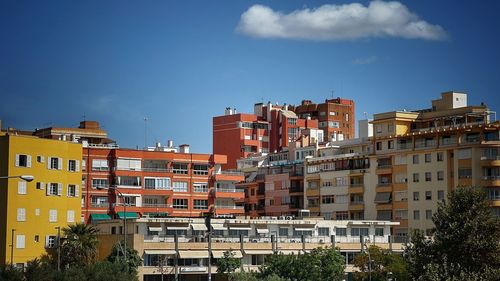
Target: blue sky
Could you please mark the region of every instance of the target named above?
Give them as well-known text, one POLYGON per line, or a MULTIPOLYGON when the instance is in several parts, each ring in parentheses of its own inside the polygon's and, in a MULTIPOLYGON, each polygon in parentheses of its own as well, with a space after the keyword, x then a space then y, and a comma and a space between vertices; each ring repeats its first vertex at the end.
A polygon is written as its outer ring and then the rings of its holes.
POLYGON ((314 24, 320 11, 333 12, 324 4, 334 5, 349 18, 348 4, 360 3, 363 9, 370 5, 370 1, 227 1, 0 1, 0 118, 4 126, 31 129, 49 126, 76 126, 84 114, 88 120, 98 120, 122 147, 144 146, 144 116, 148 117, 148 142, 174 140, 175 144, 189 143, 195 152, 212 152, 212 117, 223 113, 225 107, 230 106, 241 112, 252 112, 254 103, 264 101, 298 104, 303 98, 319 102, 332 96, 355 99, 357 119, 363 118, 363 112, 370 114, 398 109, 417 109, 430 107, 430 100, 437 98, 441 92, 451 90, 469 92, 469 105, 485 102, 494 110, 499 110, 500 53, 500 18, 496 15, 500 5, 497 1, 415 1, 401 2, 407 9, 410 23, 418 22, 427 24, 413 33, 403 26, 398 26, 401 13, 393 15, 398 19, 382 29, 363 17, 357 25, 346 19, 340 24, 322 29, 314 24), (241 16, 246 12, 249 17, 244 21, 241 16), (296 15, 302 11, 306 20, 296 15))

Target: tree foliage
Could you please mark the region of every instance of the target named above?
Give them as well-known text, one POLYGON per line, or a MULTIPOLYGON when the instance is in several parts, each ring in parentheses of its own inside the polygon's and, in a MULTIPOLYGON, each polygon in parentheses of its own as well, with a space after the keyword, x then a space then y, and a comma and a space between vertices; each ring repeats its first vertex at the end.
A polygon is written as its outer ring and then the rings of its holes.
POLYGON ((356 256, 353 263, 360 271, 354 273, 354 280, 368 280, 371 270, 371 276, 373 281, 382 280, 387 280, 390 275, 397 280, 403 281, 408 280, 407 265, 402 256, 389 250, 384 250, 379 247, 371 245, 368 249, 369 254, 367 253, 362 253, 356 256))
POLYGON ((61 246, 61 261, 62 267, 83 266, 90 265, 96 260, 98 243, 97 235, 98 229, 91 225, 80 223, 69 225, 69 226, 63 229, 63 234, 65 238, 61 246))
MULTIPOLYGON (((138 267, 142 265, 142 259, 139 255, 138 251, 131 247, 126 247, 126 258, 128 269, 130 273, 137 273, 138 267)), ((112 263, 123 263, 124 259, 124 255, 123 253, 125 248, 124 245, 124 241, 120 241, 113 245, 111 253, 106 259, 112 263)))
POLYGON ((226 274, 228 274, 228 279, 230 280, 234 280, 232 275, 231 273, 235 272, 237 269, 241 267, 241 259, 235 257, 235 252, 231 249, 229 250, 224 252, 224 253, 223 257, 217 260, 217 273, 226 274))
POLYGON ((336 248, 331 247, 327 248, 317 248, 308 253, 301 255, 285 255, 279 254, 266 257, 265 263, 259 268, 260 271, 258 275, 261 278, 267 278, 274 275, 278 277, 293 281, 297 280, 306 281, 335 280, 343 280, 344 274, 344 258, 336 248))
POLYGON ((489 203, 483 190, 473 187, 459 187, 449 195, 447 201, 439 203, 437 212, 432 216, 435 227, 432 238, 427 238, 421 232, 416 231, 412 234, 411 243, 405 250, 405 258, 409 264, 409 272, 412 280, 496 280, 500 274, 500 220, 491 213, 489 203))

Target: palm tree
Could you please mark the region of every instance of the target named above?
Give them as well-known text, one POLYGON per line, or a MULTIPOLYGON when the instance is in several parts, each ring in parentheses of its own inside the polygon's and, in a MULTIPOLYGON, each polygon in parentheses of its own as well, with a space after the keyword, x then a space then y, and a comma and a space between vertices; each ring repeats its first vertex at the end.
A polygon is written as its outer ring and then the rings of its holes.
POLYGON ((61 247, 61 262, 63 267, 82 266, 92 264, 96 259, 97 255, 98 241, 97 237, 98 229, 91 225, 87 225, 83 223, 77 223, 69 226, 63 229, 64 240, 61 247))

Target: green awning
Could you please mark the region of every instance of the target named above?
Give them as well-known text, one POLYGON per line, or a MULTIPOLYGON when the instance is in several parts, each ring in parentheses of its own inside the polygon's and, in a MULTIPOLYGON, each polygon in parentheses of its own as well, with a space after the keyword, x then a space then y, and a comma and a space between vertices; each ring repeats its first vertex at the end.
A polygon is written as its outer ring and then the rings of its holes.
POLYGON ((91 215, 91 220, 94 221, 110 220, 112 218, 107 214, 91 214, 90 217, 91 215))
POLYGON ((120 219, 124 219, 122 218, 126 217, 126 219, 136 219, 138 218, 138 214, 135 212, 126 212, 124 217, 124 212, 118 212, 117 214, 120 219))

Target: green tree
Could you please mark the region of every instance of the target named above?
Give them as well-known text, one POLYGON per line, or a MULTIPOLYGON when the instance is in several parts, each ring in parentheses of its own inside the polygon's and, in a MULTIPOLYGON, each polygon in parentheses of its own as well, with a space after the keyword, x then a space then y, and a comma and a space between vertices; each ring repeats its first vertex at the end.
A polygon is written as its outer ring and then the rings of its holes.
MULTIPOLYGON (((130 273, 137 273, 138 267, 142 265, 142 259, 139 255, 138 251, 131 247, 126 247, 126 256, 127 264, 130 273)), ((119 263, 119 262, 123 263, 124 259, 124 254, 123 256, 124 248, 124 241, 118 241, 113 247, 111 253, 108 257, 107 260, 113 263, 119 263)))
POLYGON ((23 281, 23 274, 21 270, 12 266, 8 265, 1 265, 0 268, 0 281, 23 281))
POLYGON ((223 257, 217 260, 217 273, 222 274, 227 274, 229 280, 234 280, 233 277, 232 273, 236 271, 236 269, 240 268, 241 266, 241 259, 235 257, 235 252, 231 249, 229 250, 224 252, 224 253, 223 257))
POLYGON ((432 216, 435 227, 432 238, 427 238, 418 232, 412 233, 411 242, 405 250, 405 257, 409 264, 410 279, 415 280, 497 280, 500 275, 500 220, 492 214, 485 192, 481 188, 469 187, 459 187, 449 195, 447 201, 439 203, 437 212, 432 216))
POLYGON ((43 259, 39 259, 35 259, 27 262, 27 265, 24 274, 26 281, 53 281, 56 277, 56 271, 54 267, 47 258, 43 259))
POLYGON ((132 273, 128 270, 128 266, 122 262, 99 261, 90 266, 86 266, 84 273, 86 278, 85 281, 138 281, 137 273, 132 273))
POLYGON ((343 280, 344 274, 344 262, 345 260, 337 249, 333 247, 326 248, 317 248, 308 253, 301 255, 284 255, 280 254, 269 256, 266 259, 264 263, 259 269, 259 278, 263 279, 274 275, 287 280, 315 281, 328 280, 343 280))
POLYGON ((373 281, 381 280, 387 280, 390 275, 397 280, 404 281, 408 280, 407 264, 401 255, 388 250, 384 250, 379 247, 371 245, 368 249, 369 254, 367 253, 362 253, 356 256, 353 263, 360 271, 354 273, 354 280, 369 280, 370 272, 371 269, 371 276, 373 281))
POLYGON ((80 223, 70 225, 63 229, 64 240, 61 247, 61 259, 62 267, 85 266, 92 263, 96 260, 98 243, 97 235, 98 229, 91 225, 80 223))

